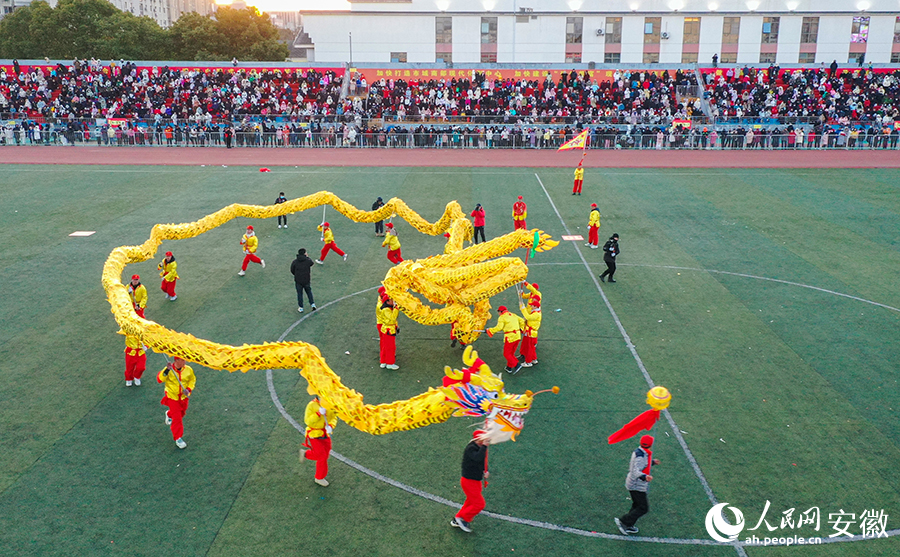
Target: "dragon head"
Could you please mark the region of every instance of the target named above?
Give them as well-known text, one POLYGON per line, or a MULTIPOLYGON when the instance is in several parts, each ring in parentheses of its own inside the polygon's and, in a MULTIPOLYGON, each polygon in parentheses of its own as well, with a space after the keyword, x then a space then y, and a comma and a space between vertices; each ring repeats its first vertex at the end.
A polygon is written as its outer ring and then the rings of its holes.
POLYGON ((478 355, 472 346, 468 346, 463 355, 463 361, 468 367, 459 371, 446 366, 442 390, 446 398, 447 403, 455 407, 454 416, 484 417, 485 421, 482 438, 489 439, 491 444, 495 444, 515 439, 524 426, 524 417, 531 407, 533 396, 530 392, 523 395, 508 394, 504 392, 502 379, 492 373, 490 368, 478 355))

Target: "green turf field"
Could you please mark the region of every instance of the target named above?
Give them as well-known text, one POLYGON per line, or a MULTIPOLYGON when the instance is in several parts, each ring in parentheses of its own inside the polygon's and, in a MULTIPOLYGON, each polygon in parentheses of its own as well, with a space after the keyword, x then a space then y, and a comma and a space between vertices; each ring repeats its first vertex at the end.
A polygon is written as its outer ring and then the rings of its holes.
MULTIPOLYGON (((0 293, 0 555, 420 556, 573 555, 598 556, 732 556, 735 547, 599 539, 481 516, 469 536, 449 526, 454 509, 399 489, 332 458, 328 489, 313 484, 313 463, 297 459, 302 436, 278 413, 263 372, 228 373, 195 366, 199 381, 185 422, 187 450, 177 450, 163 421, 162 391, 153 378, 165 361, 151 352, 143 387, 125 389, 123 344, 99 281, 102 264, 113 247, 145 242, 152 224, 190 222, 232 203, 270 204, 281 190, 291 199, 325 189, 366 210, 377 196, 401 198, 426 218, 434 221, 454 198, 469 212, 476 201, 486 206, 488 238, 510 231, 514 196, 525 195, 529 224, 558 238, 567 231, 541 187, 543 183, 571 234, 585 234, 590 202, 598 202, 602 213, 601 241, 618 231, 622 249, 616 283, 602 289, 653 380, 673 391, 671 414, 717 499, 742 510, 751 529, 769 500, 768 524, 746 536, 823 536, 836 533, 827 515, 843 511, 857 515, 849 531, 859 536, 862 511, 885 511, 887 531, 900 529, 900 423, 897 419, 900 306, 900 172, 868 170, 587 170, 583 197, 572 197, 569 169, 273 169, 202 167, 61 167, 7 166, 0 168, 0 293), (820 508, 820 530, 781 528, 782 512, 820 508), (74 230, 97 231, 88 238, 67 237, 74 230)), ((491 448, 492 482, 485 492, 488 512, 618 536, 613 520, 631 505, 623 484, 633 440, 609 447, 606 437, 644 409, 647 381, 592 278, 603 268, 601 253, 572 241, 534 259, 529 278, 541 285, 545 306, 538 365, 505 379, 508 393, 561 386, 560 395, 537 397, 518 441, 491 448)), ((128 267, 141 274, 150 294, 147 317, 177 330, 227 344, 274 342, 299 319, 289 265, 298 247, 318 252, 320 210, 292 216, 286 231, 271 221, 236 220, 196 239, 163 243, 179 260, 178 301, 166 302, 158 288, 155 260, 128 267), (239 236, 253 222, 267 269, 253 265, 241 279, 239 236)), ((372 291, 390 267, 371 224, 354 224, 328 209, 338 244, 351 255, 345 264, 334 253, 312 271, 318 310, 284 337, 314 343, 346 383, 373 404, 412 396, 440 383, 444 366, 461 367, 461 349, 448 346, 449 327, 425 328, 401 316, 397 372, 379 369, 372 291)), ((333 450, 367 469, 430 494, 461 503, 459 461, 474 420, 456 417, 446 423, 376 438, 339 424, 333 450)), ((703 522, 712 503, 667 422, 659 422, 649 514, 640 521, 640 537, 711 541, 703 522)), ((748 556, 898 555, 900 540, 894 538, 799 548, 746 548, 748 556)), ((300 421, 308 399, 305 382, 294 369, 273 372, 274 391, 288 413, 300 421)), ((442 253, 443 238, 425 237, 398 223, 406 260, 442 253)), ((501 340, 482 338, 475 345, 495 371, 503 368, 501 340)), ((492 303, 515 306, 514 293, 505 292, 492 303)))

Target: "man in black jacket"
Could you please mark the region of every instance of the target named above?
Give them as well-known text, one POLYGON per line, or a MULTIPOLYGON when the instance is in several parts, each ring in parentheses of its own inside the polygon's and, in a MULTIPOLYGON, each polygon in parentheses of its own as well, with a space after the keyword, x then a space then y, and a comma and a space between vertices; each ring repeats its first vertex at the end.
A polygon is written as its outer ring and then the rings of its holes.
POLYGON ((310 270, 313 265, 313 261, 306 255, 306 250, 302 248, 298 251, 296 259, 292 262, 290 270, 294 277, 298 301, 298 312, 304 312, 302 292, 305 291, 313 312, 318 308, 315 305, 310 283, 310 270))
POLYGON ((613 234, 603 247, 604 255, 604 261, 608 267, 599 277, 602 283, 604 282, 604 278, 608 276, 610 284, 616 282, 613 278, 616 268, 616 258, 620 252, 618 244, 619 234, 613 234))
POLYGON ((482 511, 486 504, 481 491, 489 476, 487 468, 487 454, 489 442, 485 437, 486 431, 476 429, 473 433, 473 438, 465 448, 462 461, 461 486, 466 496, 466 499, 461 509, 451 521, 451 526, 459 528, 465 532, 472 532, 470 524, 474 517, 482 511))
MULTIPOLYGON (((375 222, 375 237, 384 237, 385 235, 384 229, 383 220, 375 222)), ((377 197, 376 201, 372 204, 372 211, 375 211, 385 205, 381 197, 377 197)))

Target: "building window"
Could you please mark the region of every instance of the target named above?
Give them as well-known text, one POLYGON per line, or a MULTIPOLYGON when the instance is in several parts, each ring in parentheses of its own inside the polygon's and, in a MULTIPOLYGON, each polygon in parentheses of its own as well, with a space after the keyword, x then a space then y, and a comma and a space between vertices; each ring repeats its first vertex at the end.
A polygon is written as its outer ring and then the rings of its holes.
POLYGON ((737 53, 731 52, 723 52, 719 58, 719 62, 725 64, 732 64, 736 63, 737 53))
POLYGON ((481 44, 497 44, 497 33, 498 17, 481 17, 481 44))
POLYGON ((661 21, 661 17, 645 17, 644 30, 644 44, 660 44, 661 21))
POLYGON ((442 62, 446 64, 452 64, 452 53, 448 52, 438 53, 437 52, 435 61, 439 63, 442 62))
POLYGON ((452 17, 436 17, 435 22, 436 38, 435 40, 436 44, 452 44, 452 17))
POLYGON ((655 64, 659 63, 659 53, 657 52, 650 53, 648 52, 643 53, 643 58, 642 62, 645 64, 655 64))
POLYGON ((698 59, 698 53, 694 52, 695 53, 682 53, 682 64, 688 64, 697 63, 698 59))
POLYGON ((891 55, 890 63, 894 64, 895 63, 900 63, 900 52, 893 52, 891 55))
POLYGON ((606 53, 604 56, 604 63, 609 64, 617 64, 621 62, 621 53, 606 53))
POLYGON ((801 43, 817 43, 817 39, 819 24, 819 17, 803 17, 801 31, 801 43))
POLYGON ((497 56, 496 52, 481 52, 481 63, 497 63, 497 56))
POLYGON ((759 64, 774 64, 776 61, 776 53, 760 53, 759 64))
POLYGON ((854 16, 851 31, 851 43, 866 43, 867 39, 870 19, 868 16, 854 16))
POLYGON ((582 53, 567 53, 565 59, 565 63, 581 63, 582 59, 582 53))
MULTIPOLYGON (((689 17, 684 19, 684 29, 683 44, 699 44, 700 26, 701 18, 697 17, 689 17)), ((696 61, 696 55, 695 57, 695 63, 696 61)))
POLYGON ((737 44, 739 39, 740 17, 724 17, 722 40, 722 44, 737 44))
POLYGON ((798 63, 803 64, 811 64, 815 63, 816 53, 800 53, 799 56, 798 63))
POLYGON ((893 42, 896 43, 900 43, 900 16, 898 16, 895 21, 894 36, 893 42))
POLYGON ((407 52, 390 52, 390 59, 391 63, 407 63, 407 52))
POLYGON ((621 44, 622 40, 622 17, 606 17, 605 44, 621 44))
POLYGON ((566 44, 581 44, 583 35, 583 17, 567 17, 566 28, 566 44))
POLYGON ((761 42, 764 44, 777 44, 780 20, 780 17, 764 17, 761 42))

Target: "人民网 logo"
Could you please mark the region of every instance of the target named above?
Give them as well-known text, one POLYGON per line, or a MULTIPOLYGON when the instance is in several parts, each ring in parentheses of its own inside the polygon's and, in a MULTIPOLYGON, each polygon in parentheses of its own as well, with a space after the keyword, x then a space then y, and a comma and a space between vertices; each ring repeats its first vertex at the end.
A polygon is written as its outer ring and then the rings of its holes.
POLYGON ((737 507, 727 507, 734 515, 734 524, 729 524, 723 514, 723 510, 729 503, 719 503, 712 507, 706 516, 705 523, 706 529, 709 534, 714 540, 727 543, 735 541, 744 528, 745 524, 743 513, 737 507))

